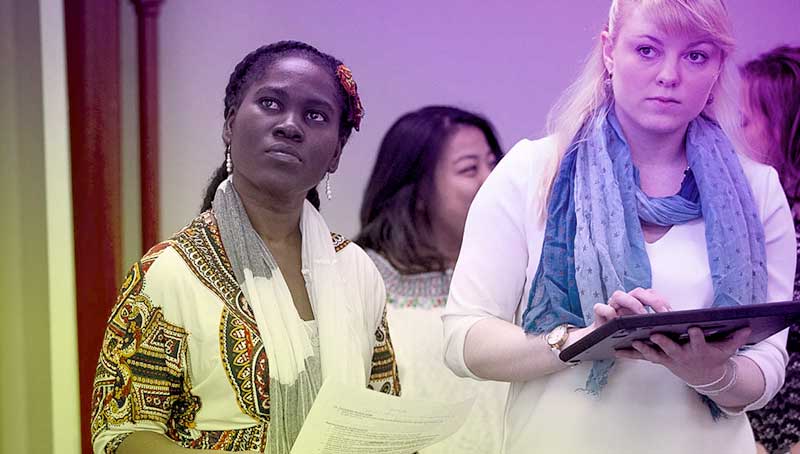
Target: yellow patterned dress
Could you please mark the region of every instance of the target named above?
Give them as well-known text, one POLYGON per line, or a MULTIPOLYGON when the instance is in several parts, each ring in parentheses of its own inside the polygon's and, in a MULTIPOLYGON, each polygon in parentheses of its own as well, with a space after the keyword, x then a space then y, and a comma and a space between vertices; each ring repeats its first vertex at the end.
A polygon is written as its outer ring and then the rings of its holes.
MULTIPOLYGON (((169 240, 155 246, 130 269, 108 322, 96 372, 92 398, 92 441, 95 453, 112 453, 132 431, 149 431, 164 434, 182 447, 231 451, 264 450, 270 421, 269 362, 250 308, 237 285, 212 214, 207 211, 169 240)), ((371 373, 367 387, 398 396, 400 389, 392 346, 386 322, 384 300, 375 290, 380 275, 362 250, 339 235, 331 234, 344 280, 362 289, 365 325, 375 332, 371 373)))

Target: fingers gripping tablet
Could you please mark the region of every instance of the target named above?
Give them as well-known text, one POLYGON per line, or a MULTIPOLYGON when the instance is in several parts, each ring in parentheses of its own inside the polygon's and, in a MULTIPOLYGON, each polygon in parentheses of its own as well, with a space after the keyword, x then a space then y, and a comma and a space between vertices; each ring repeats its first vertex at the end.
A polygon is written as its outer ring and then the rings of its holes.
POLYGON ((786 328, 793 323, 800 321, 800 302, 791 301, 731 307, 725 307, 622 316, 612 320, 590 333, 562 351, 559 356, 562 361, 571 362, 614 358, 616 349, 630 348, 633 341, 649 342, 650 336, 657 333, 665 335, 676 342, 682 344, 689 341, 688 328, 695 327, 702 329, 707 341, 711 342, 724 340, 734 332, 749 326, 752 331, 746 343, 754 344, 786 328))

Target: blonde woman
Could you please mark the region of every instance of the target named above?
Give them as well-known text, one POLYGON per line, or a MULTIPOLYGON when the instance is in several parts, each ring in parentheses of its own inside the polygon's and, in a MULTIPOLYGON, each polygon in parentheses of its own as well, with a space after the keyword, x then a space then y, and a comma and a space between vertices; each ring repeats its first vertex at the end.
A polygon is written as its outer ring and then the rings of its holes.
POLYGON ((460 376, 512 382, 505 415, 504 452, 615 453, 687 452, 754 453, 754 436, 744 412, 764 406, 783 384, 786 361, 786 331, 748 348, 741 348, 749 333, 743 329, 724 342, 706 342, 699 329, 690 329, 690 342, 683 346, 655 334, 652 347, 639 343, 613 360, 588 362, 571 367, 557 359, 559 351, 618 315, 758 303, 791 299, 795 262, 795 238, 790 212, 775 170, 737 155, 727 130, 737 116, 731 79, 735 72, 730 56, 734 46, 726 10, 720 0, 613 0, 605 27, 584 71, 552 112, 549 137, 517 143, 485 182, 471 207, 444 317, 446 364, 460 376))

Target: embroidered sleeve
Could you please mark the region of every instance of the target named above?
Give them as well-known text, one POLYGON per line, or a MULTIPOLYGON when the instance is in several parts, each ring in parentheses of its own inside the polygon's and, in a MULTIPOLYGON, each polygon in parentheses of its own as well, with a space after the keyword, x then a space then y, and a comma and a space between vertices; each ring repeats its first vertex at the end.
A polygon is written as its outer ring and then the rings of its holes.
POLYGON ((142 290, 147 270, 159 253, 154 250, 131 268, 122 286, 118 299, 107 325, 97 366, 93 389, 91 431, 95 453, 115 452, 128 433, 139 430, 162 433, 176 441, 184 441, 193 438, 189 431, 194 427, 194 417, 200 407, 199 398, 191 395, 187 358, 187 334, 184 329, 165 320, 162 310, 142 290))
POLYGON ((130 432, 125 432, 127 433, 122 433, 115 436, 106 444, 104 450, 104 454, 116 454, 118 448, 121 444, 130 434, 130 432))
POLYGON ((375 333, 376 341, 373 352, 371 373, 368 388, 384 393, 396 396, 400 395, 401 389, 395 355, 389 332, 385 309, 380 323, 375 333))
POLYGON ((331 237, 335 251, 340 252, 344 248, 352 242, 340 234, 331 232, 331 237))

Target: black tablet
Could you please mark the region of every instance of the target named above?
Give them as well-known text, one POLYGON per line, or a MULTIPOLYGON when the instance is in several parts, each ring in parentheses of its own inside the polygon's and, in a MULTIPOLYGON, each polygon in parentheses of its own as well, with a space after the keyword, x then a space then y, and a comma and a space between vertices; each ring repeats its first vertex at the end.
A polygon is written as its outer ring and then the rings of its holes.
POLYGON ((609 322, 579 340, 561 352, 559 356, 562 361, 571 362, 614 358, 614 350, 619 349, 630 348, 633 341, 637 340, 650 343, 649 338, 652 334, 664 334, 679 343, 688 342, 688 327, 698 327, 703 330, 708 341, 723 340, 736 330, 749 326, 753 330, 747 343, 754 344, 780 331, 794 323, 800 321, 800 302, 789 301, 729 307, 725 307, 623 316, 609 322))

